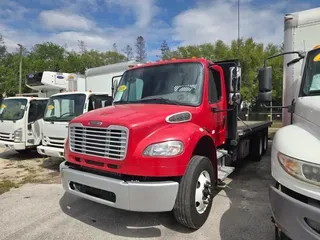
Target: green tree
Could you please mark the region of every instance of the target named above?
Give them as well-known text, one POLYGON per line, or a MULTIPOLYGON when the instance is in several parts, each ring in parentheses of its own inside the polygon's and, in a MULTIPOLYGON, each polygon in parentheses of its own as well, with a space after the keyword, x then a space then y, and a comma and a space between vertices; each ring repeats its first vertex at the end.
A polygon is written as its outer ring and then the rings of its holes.
POLYGON ((166 40, 163 40, 162 44, 161 45, 159 50, 161 51, 161 55, 160 56, 156 56, 159 58, 163 60, 167 60, 170 59, 171 55, 170 57, 170 48, 166 40))
POLYGON ((136 60, 140 62, 146 62, 147 53, 146 52, 146 44, 144 38, 142 36, 138 36, 140 37, 137 37, 135 47, 136 45, 136 60))
POLYGON ((123 51, 125 55, 127 60, 129 61, 133 59, 134 55, 133 54, 133 48, 129 45, 128 45, 124 48, 126 49, 121 50, 123 51))

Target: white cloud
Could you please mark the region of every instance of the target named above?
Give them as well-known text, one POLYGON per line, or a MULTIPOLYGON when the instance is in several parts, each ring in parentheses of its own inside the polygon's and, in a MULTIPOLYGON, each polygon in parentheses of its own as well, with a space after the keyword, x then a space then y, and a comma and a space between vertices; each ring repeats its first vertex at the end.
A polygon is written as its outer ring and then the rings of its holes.
MULTIPOLYGON (((206 42, 214 42, 217 40, 222 40, 228 43, 237 38, 238 34, 237 25, 237 1, 233 0, 217 0, 215 1, 208 1, 198 4, 196 8, 190 9, 179 14, 173 20, 173 40, 181 41, 182 45, 199 44, 206 42)), ((284 2, 279 2, 279 4, 273 4, 256 7, 251 0, 242 0, 240 3, 240 37, 248 38, 253 37, 255 41, 266 43, 272 43, 281 44, 283 37, 283 21, 284 15, 283 11, 290 11, 298 9, 301 10, 309 7, 305 4, 299 4, 284 2)))
POLYGON ((17 3, 13 1, 7 0, 1 0, 0 3, 0 21, 1 23, 6 22, 19 21, 23 19, 25 13, 26 14, 28 11, 28 9, 27 9, 20 4, 17 3))
MULTIPOLYGON (((145 38, 148 51, 148 57, 158 55, 160 45, 162 40, 175 41, 175 46, 170 46, 172 50, 176 48, 180 41, 181 45, 192 44, 200 44, 206 42, 214 42, 219 39, 228 42, 237 38, 237 0, 197 0, 198 4, 194 7, 182 12, 172 19, 172 26, 160 20, 162 10, 155 4, 161 0, 137 0, 133 1, 121 0, 103 0, 106 5, 98 5, 98 0, 65 0, 62 5, 62 0, 55 0, 56 5, 61 2, 61 9, 43 11, 39 15, 39 21, 35 21, 32 25, 35 29, 26 28, 18 30, 5 22, 0 22, 0 32, 3 36, 10 51, 15 51, 18 42, 29 48, 35 44, 50 41, 63 45, 67 45, 69 50, 77 50, 78 39, 84 41, 88 48, 103 51, 110 50, 113 43, 117 43, 119 51, 129 44, 135 49, 134 45, 136 38, 140 35, 145 38), (119 27, 109 26, 109 23, 99 25, 92 20, 93 12, 102 11, 106 14, 113 10, 117 10, 119 18, 126 14, 133 14, 135 20, 131 23, 126 23, 119 27)), ((255 41, 279 43, 283 40, 283 23, 284 9, 288 12, 288 3, 281 3, 260 7, 256 7, 253 0, 241 0, 241 27, 240 31, 241 37, 253 37, 255 41)), ((290 3, 291 9, 293 5, 295 10, 307 9, 308 5, 294 4, 290 3)))
POLYGON ((76 30, 89 31, 94 29, 96 25, 94 22, 84 17, 74 13, 60 11, 58 10, 50 10, 46 11, 42 11, 39 15, 39 19, 41 23, 45 28, 47 30, 76 30))
POLYGON ((136 20, 136 26, 140 28, 144 28, 148 26, 148 24, 150 24, 152 20, 159 11, 159 9, 156 5, 156 0, 136 0, 132 1, 124 0, 105 0, 105 2, 108 6, 113 7, 111 6, 117 5, 128 12, 132 12, 135 14, 136 20))

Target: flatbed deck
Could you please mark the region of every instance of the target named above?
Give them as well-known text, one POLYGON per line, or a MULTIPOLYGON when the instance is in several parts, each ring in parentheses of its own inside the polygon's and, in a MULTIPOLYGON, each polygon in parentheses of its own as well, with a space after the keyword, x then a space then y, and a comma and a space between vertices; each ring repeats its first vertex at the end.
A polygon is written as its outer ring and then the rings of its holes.
POLYGON ((261 129, 270 127, 272 124, 272 122, 270 121, 238 121, 238 133, 240 138, 248 135, 257 131, 261 130, 261 129))

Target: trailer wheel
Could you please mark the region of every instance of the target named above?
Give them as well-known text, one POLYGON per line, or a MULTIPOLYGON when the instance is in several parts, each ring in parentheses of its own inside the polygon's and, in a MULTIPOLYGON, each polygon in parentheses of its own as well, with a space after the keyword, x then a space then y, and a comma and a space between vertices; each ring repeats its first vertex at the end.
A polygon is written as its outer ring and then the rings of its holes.
POLYGON ((261 161, 262 156, 263 152, 263 137, 259 135, 257 135, 251 140, 250 145, 250 156, 252 159, 252 160, 257 162, 261 161))
POLYGON ((264 140, 263 138, 263 151, 262 155, 265 155, 266 151, 267 153, 268 147, 268 131, 266 131, 263 136, 264 140))
POLYGON ((199 229, 206 221, 210 212, 212 205, 213 192, 213 188, 215 184, 214 170, 211 161, 206 157, 195 155, 191 159, 187 169, 184 175, 181 180, 175 205, 173 211, 176 220, 181 224, 189 228, 194 229, 199 229))

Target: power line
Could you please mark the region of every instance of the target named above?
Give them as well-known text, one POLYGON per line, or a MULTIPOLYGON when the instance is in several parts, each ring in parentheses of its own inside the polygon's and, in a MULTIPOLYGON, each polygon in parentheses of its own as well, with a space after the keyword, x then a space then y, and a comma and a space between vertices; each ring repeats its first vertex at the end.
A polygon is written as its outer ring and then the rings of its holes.
POLYGON ((237 8, 238 12, 238 41, 237 39, 238 43, 238 58, 240 55, 240 0, 238 0, 238 10, 237 8))

